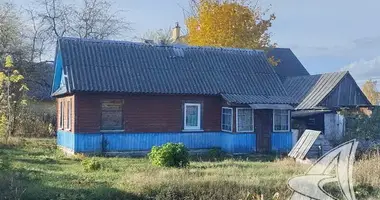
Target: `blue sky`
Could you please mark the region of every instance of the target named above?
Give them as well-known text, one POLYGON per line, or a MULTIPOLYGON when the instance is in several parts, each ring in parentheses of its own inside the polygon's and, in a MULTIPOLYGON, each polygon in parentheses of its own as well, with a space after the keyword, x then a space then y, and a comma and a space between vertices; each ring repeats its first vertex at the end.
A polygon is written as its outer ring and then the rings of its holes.
MULTIPOLYGON (((271 11, 275 13, 277 17, 270 30, 273 34, 272 40, 277 43, 279 47, 290 47, 296 55, 308 70, 311 74, 338 71, 344 69, 349 70, 360 84, 364 80, 371 78, 380 80, 380 27, 377 20, 380 20, 380 1, 376 0, 354 1, 356 0, 320 0, 316 1, 304 0, 260 0, 261 7, 266 8, 271 5, 271 11)), ((125 34, 125 39, 130 40, 136 37, 140 37, 149 30, 166 29, 173 26, 177 20, 184 28, 184 19, 183 8, 188 9, 188 0, 113 0, 115 4, 115 9, 121 9, 126 11, 123 15, 131 24, 133 30, 125 34)), ((12 0, 17 4, 25 6, 29 4, 30 0, 12 0)), ((73 2, 80 2, 77 0, 73 0, 73 2)))

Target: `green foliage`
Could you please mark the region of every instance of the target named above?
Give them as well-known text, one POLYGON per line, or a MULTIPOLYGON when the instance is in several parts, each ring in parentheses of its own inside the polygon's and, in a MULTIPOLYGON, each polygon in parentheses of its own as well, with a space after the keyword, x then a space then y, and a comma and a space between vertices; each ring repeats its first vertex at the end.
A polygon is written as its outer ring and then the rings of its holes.
POLYGON ((99 161, 98 161, 93 157, 94 158, 84 159, 81 163, 81 164, 83 167, 85 172, 88 172, 100 170, 102 166, 101 165, 99 161))
POLYGON ((213 148, 209 150, 208 149, 207 156, 207 157, 211 158, 210 159, 218 161, 218 160, 222 160, 226 155, 226 153, 219 148, 213 148))
POLYGON ((156 146, 152 147, 151 151, 148 155, 150 160, 152 164, 156 166, 167 167, 185 167, 189 165, 189 154, 187 148, 181 143, 167 143, 161 146, 156 146))
POLYGON ((1 138, 5 138, 7 129, 6 123, 7 125, 7 118, 5 114, 1 114, 0 117, 0 136, 1 138))
POLYGON ((346 122, 346 132, 344 140, 346 141, 352 139, 356 138, 357 139, 362 139, 369 140, 380 139, 380 108, 374 108, 374 109, 371 116, 368 116, 363 113, 359 111, 355 112, 351 111, 345 111, 341 113, 345 116, 346 122))
POLYGON ((5 67, 9 68, 12 67, 13 67, 13 60, 11 56, 9 54, 7 57, 6 55, 5 63, 5 67))
POLYGON ((20 119, 23 113, 24 109, 26 105, 25 92, 29 89, 24 83, 24 77, 16 68, 13 61, 12 57, 9 55, 5 57, 5 61, 4 65, 6 70, 4 72, 0 72, 0 110, 1 114, 0 119, 0 129, 1 135, 7 143, 10 136, 13 136, 17 129, 20 124, 20 119))
POLYGON ((0 155, 0 170, 6 170, 10 168, 10 164, 9 157, 6 155, 0 155))

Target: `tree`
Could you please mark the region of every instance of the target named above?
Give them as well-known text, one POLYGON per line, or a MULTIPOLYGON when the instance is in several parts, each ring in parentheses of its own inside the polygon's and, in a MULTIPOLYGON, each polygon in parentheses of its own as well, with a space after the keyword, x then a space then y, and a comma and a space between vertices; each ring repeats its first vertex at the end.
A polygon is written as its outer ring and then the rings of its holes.
POLYGON ((242 0, 192 0, 190 16, 186 18, 186 23, 188 34, 186 39, 188 44, 192 45, 201 46, 228 47, 237 48, 260 49, 264 49, 275 46, 271 42, 270 38, 271 34, 267 31, 272 26, 272 22, 275 18, 275 14, 270 14, 268 18, 264 19, 269 10, 263 11, 257 5, 251 6, 249 2, 242 0))
POLYGON ((33 29, 31 38, 36 40, 33 44, 34 48, 32 52, 36 52, 37 56, 33 55, 32 58, 36 58, 40 54, 47 53, 40 51, 53 50, 57 38, 66 36, 69 37, 73 37, 95 39, 107 39, 120 36, 129 30, 130 30, 130 26, 123 17, 122 18, 119 14, 122 10, 113 11, 112 3, 108 0, 81 0, 79 5, 74 5, 62 0, 35 0, 35 7, 27 10, 33 29))
POLYGON ((15 67, 11 56, 9 55, 5 57, 5 63, 3 69, 0 73, 0 112, 1 110, 0 120, 1 124, 0 125, 2 129, 1 132, 4 137, 6 142, 8 142, 8 138, 13 135, 19 122, 20 116, 23 112, 21 111, 26 104, 25 93, 28 89, 26 85, 22 82, 24 78, 15 67))
POLYGON ((367 80, 369 81, 366 81, 362 88, 362 90, 363 92, 371 103, 371 104, 375 105, 379 104, 378 103, 379 94, 376 87, 377 83, 378 82, 371 80, 367 80))
POLYGON ((166 45, 174 43, 173 39, 171 37, 171 28, 167 29, 169 30, 160 29, 155 31, 149 31, 146 33, 144 35, 141 39, 143 42, 150 41, 151 41, 157 44, 161 44, 166 45))
MULTIPOLYGON (((27 54, 25 41, 24 43, 23 39, 23 32, 24 32, 23 28, 24 26, 17 12, 14 8, 14 5, 10 3, 1 3, 0 6, 0 56, 8 55, 12 55, 15 61, 17 61, 24 57, 27 54)), ((1 59, 5 57, 0 58, 1 59)))

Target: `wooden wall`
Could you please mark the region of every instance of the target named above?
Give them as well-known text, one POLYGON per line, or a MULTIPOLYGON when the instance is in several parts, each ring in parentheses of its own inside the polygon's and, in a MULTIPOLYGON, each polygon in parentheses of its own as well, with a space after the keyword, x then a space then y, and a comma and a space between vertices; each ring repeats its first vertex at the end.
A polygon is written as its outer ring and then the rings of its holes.
POLYGON ((370 104, 369 103, 359 87, 358 86, 352 76, 348 74, 343 79, 331 93, 324 99, 320 105, 321 106, 330 108, 339 107, 344 107, 363 106, 367 106, 370 104))
POLYGON ((73 95, 69 96, 68 96, 57 98, 56 108, 57 112, 57 129, 60 130, 64 130, 70 132, 75 132, 75 128, 76 124, 75 115, 76 111, 75 106, 75 96, 73 95), (69 119, 71 123, 71 128, 69 129, 68 130, 66 126, 68 118, 67 120, 68 113, 67 104, 70 100, 72 102, 71 113, 71 119, 69 119), (63 128, 60 127, 61 119, 61 110, 60 105, 62 101, 63 105, 63 120, 64 124, 63 128))
POLYGON ((189 96, 167 95, 128 95, 106 94, 76 94, 76 110, 77 108, 75 131, 83 133, 95 133, 100 131, 101 111, 101 100, 110 99, 123 99, 124 101, 123 111, 124 123, 124 130, 127 132, 179 132, 183 130, 183 107, 184 103, 201 103, 202 105, 201 129, 209 132, 221 130, 220 124, 221 120, 221 98, 214 96, 189 96))

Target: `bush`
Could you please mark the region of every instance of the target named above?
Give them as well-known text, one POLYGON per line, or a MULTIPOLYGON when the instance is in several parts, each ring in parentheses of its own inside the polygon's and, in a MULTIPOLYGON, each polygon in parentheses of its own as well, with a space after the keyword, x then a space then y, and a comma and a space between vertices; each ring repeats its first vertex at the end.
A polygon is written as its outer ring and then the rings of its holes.
POLYGON ((39 114, 34 112, 29 111, 25 111, 23 114, 20 118, 20 124, 15 128, 17 128, 15 134, 15 135, 19 136, 28 137, 50 137, 54 134, 55 130, 55 127, 53 122, 55 117, 56 116, 43 116, 43 114, 39 114))
POLYGON ((213 148, 209 150, 208 149, 207 156, 207 157, 216 161, 223 160, 223 159, 226 155, 226 153, 219 148, 213 148))
POLYGON ((185 167, 189 165, 189 154, 187 149, 183 144, 179 143, 167 143, 161 146, 153 146, 150 153, 148 155, 149 159, 153 165, 157 166, 166 167, 185 167))
POLYGON ((81 163, 81 164, 83 167, 85 172, 95 171, 100 169, 101 167, 101 165, 99 161, 95 160, 95 158, 90 158, 92 159, 84 159, 81 163))

